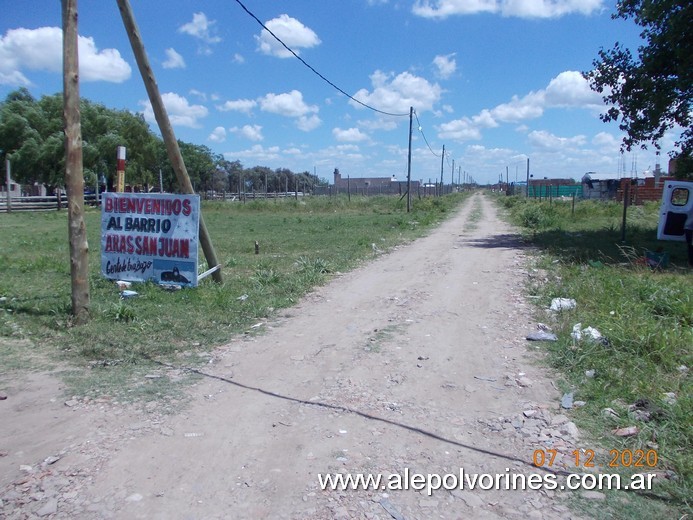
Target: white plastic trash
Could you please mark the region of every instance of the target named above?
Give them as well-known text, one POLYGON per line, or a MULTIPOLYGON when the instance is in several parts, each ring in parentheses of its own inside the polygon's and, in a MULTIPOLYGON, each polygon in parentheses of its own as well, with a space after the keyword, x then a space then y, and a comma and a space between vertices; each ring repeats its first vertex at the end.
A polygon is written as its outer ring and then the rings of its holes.
POLYGON ((585 339, 591 339, 596 341, 600 341, 603 337, 599 330, 590 326, 582 329, 582 323, 578 323, 573 326, 573 329, 571 333, 571 337, 578 341, 585 339))
POLYGON ((551 303, 550 310, 554 311, 558 311, 574 309, 576 306, 576 302, 574 299, 562 298, 554 298, 551 303))

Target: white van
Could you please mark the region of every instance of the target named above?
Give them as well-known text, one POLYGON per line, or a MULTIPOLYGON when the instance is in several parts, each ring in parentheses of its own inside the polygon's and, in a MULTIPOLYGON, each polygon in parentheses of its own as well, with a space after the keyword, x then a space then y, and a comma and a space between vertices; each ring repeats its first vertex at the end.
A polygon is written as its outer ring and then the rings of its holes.
POLYGON ((685 241, 684 230, 684 226, 687 216, 693 206, 693 181, 687 181, 669 180, 665 182, 660 210, 659 221, 657 235, 657 240, 664 240, 685 241))

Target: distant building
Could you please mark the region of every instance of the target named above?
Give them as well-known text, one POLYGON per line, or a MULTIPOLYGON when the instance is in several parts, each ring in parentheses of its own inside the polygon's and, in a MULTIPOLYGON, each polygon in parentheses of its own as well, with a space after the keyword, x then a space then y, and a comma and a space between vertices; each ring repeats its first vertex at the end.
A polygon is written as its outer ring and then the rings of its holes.
POLYGON ((615 199, 622 175, 605 173, 587 172, 581 179, 583 188, 582 193, 584 199, 599 199, 608 200, 615 199))
POLYGON ((630 175, 587 172, 582 178, 583 192, 583 198, 590 199, 604 199, 606 200, 617 199, 617 193, 621 188, 623 179, 629 180, 632 185, 641 186, 655 186, 655 177, 656 173, 662 174, 656 169, 654 174, 648 170, 632 176, 630 175))
POLYGON ((668 163, 668 175, 674 177, 676 176, 677 171, 678 167, 678 163, 677 158, 671 158, 668 163))
MULTIPOLYGON (((21 186, 15 182, 10 178, 9 183, 9 189, 11 197, 21 197, 22 193, 21 186)), ((4 181, 2 187, 1 193, 3 197, 7 197, 7 187, 4 181)))
MULTIPOLYGON (((345 192, 349 189, 352 193, 365 194, 383 194, 406 193, 407 184, 406 180, 398 180, 394 175, 390 177, 373 177, 343 178, 338 169, 334 169, 334 186, 337 192, 345 192)), ((411 185, 412 193, 419 189, 419 181, 411 180, 411 185)))

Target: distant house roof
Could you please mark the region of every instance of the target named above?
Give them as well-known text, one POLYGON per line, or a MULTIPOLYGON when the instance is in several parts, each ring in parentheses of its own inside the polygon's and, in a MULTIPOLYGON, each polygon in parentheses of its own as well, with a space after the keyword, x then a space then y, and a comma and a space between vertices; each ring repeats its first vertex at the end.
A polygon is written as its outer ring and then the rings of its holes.
POLYGON ((583 182, 588 179, 594 181, 599 181, 616 180, 627 177, 622 174, 608 173, 604 173, 588 172, 582 178, 583 182))
POLYGON ((626 174, 622 173, 606 173, 588 172, 582 177, 583 182, 588 178, 593 181, 598 181, 619 180, 625 178, 632 179, 630 178, 641 179, 655 176, 649 170, 645 170, 647 171, 626 174))

